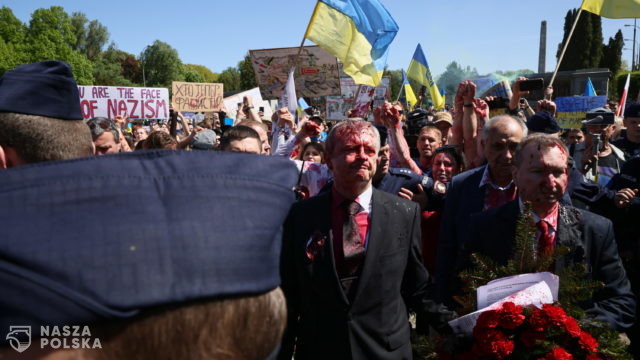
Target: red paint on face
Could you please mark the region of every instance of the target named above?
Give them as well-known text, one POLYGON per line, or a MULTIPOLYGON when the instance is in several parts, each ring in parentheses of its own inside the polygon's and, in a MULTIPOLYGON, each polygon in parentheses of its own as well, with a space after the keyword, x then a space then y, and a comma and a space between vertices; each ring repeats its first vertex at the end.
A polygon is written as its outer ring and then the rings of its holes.
POLYGON ((451 155, 444 152, 438 152, 434 157, 432 163, 432 173, 433 179, 442 182, 449 182, 453 176, 457 174, 457 165, 455 159, 451 155))
POLYGON ((351 131, 346 133, 343 138, 339 138, 326 163, 332 171, 335 183, 340 186, 346 188, 357 188, 365 186, 370 182, 376 170, 377 159, 378 155, 377 150, 377 142, 373 134, 370 129, 363 129, 358 133, 351 131))
POLYGON ((530 145, 525 147, 524 152, 526 157, 531 156, 531 161, 526 164, 522 164, 520 168, 516 169, 514 179, 518 188, 519 194, 523 201, 530 201, 535 209, 550 210, 562 197, 567 188, 568 180, 568 169, 566 152, 561 147, 555 146, 538 150, 536 146, 530 145))

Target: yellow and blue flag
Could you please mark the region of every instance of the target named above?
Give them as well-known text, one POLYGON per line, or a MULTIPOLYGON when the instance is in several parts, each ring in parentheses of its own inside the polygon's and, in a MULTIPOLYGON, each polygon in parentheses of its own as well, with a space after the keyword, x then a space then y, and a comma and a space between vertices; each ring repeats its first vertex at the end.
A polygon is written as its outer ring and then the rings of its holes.
POLYGON ((399 30, 398 26, 384 6, 377 0, 319 0, 309 23, 305 37, 335 56, 343 63, 343 71, 352 77, 357 84, 364 84, 372 86, 380 85, 390 45, 399 30))
POLYGON ((608 18, 640 18, 640 0, 584 0, 581 6, 581 10, 585 10, 597 15, 608 18))
POLYGON ((404 71, 405 70, 402 70, 403 80, 403 84, 402 86, 405 92, 405 96, 407 104, 407 108, 410 109, 417 104, 417 99, 414 93, 406 75, 404 71))
POLYGON ((597 96, 595 89, 591 80, 589 76, 585 86, 584 96, 597 96))
POLYGON ((440 93, 433 79, 427 61, 420 44, 418 44, 411 61, 407 73, 408 77, 420 83, 429 89, 433 105, 437 109, 442 109, 445 105, 445 99, 440 93))

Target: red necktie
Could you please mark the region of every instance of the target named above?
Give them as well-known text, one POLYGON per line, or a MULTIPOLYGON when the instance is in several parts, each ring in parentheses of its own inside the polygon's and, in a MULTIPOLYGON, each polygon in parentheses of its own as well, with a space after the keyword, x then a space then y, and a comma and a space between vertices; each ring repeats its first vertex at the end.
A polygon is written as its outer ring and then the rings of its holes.
POLYGON ((364 248, 362 240, 360 236, 358 222, 357 224, 356 215, 363 209, 356 201, 345 201, 343 205, 345 209, 345 221, 343 227, 343 251, 345 260, 349 260, 363 254, 364 248))
POLYGON ((540 220, 536 225, 538 230, 540 231, 540 235, 538 245, 539 251, 540 253, 549 254, 553 251, 554 241, 554 237, 549 232, 549 225, 545 220, 540 220))

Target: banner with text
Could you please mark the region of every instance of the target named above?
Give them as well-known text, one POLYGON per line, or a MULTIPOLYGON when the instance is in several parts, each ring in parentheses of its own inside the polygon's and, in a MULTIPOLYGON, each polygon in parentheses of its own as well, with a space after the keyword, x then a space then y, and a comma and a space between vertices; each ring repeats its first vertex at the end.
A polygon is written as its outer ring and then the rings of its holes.
POLYGON ((118 115, 122 115, 134 119, 138 118, 143 119, 169 119, 169 100, 168 89, 162 88, 126 87, 96 86, 78 86, 80 97, 80 105, 82 114, 84 119, 89 119, 95 117, 105 117, 111 119, 118 115))
POLYGON ((556 118, 561 128, 580 128, 582 125, 581 121, 585 120, 586 116, 586 112, 604 106, 607 102, 607 96, 573 96, 571 97, 560 97, 553 99, 557 107, 556 118))
POLYGON ((296 66, 295 79, 295 86, 298 97, 314 97, 340 95, 340 85, 337 59, 332 55, 318 46, 305 46, 300 55, 298 65, 296 60, 300 47, 256 50, 249 50, 251 62, 264 99, 278 99, 283 91, 288 78, 288 74, 292 66, 296 66))
POLYGON ((202 112, 219 111, 221 107, 223 98, 223 83, 204 83, 178 82, 174 81, 172 84, 172 103, 175 110, 179 111, 202 112))

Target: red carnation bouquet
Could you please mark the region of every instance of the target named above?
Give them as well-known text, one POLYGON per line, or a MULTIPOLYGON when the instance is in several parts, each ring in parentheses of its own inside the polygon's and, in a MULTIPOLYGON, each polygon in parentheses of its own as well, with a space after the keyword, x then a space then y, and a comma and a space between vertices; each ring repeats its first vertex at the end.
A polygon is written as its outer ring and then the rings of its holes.
POLYGON ((471 341, 467 343, 467 348, 463 351, 438 353, 442 359, 460 360, 475 359, 572 360, 584 359, 588 360, 607 359, 607 357, 598 353, 598 343, 592 335, 582 330, 575 318, 566 314, 563 308, 545 303, 540 309, 534 306, 521 307, 511 302, 505 302, 500 308, 483 312, 477 320, 471 341))

